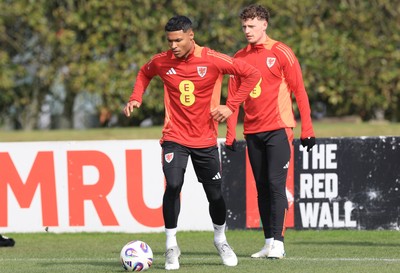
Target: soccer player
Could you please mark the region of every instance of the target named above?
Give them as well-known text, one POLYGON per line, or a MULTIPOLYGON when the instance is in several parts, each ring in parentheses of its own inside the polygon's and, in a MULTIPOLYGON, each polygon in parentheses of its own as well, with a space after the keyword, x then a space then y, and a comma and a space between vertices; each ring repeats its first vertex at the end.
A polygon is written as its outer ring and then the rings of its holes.
POLYGON ((184 16, 175 16, 169 20, 165 26, 166 36, 170 50, 154 55, 151 60, 141 67, 129 101, 124 108, 125 115, 129 117, 134 108, 139 108, 142 102, 142 96, 152 78, 158 75, 163 80, 164 88, 165 120, 161 138, 163 171, 166 179, 166 187, 163 198, 163 213, 166 236, 166 253, 165 270, 179 270, 179 257, 181 253, 176 239, 178 217, 180 210, 180 194, 184 181, 184 177, 189 155, 191 158, 198 181, 202 184, 209 203, 209 212, 214 226, 214 244, 220 254, 223 264, 230 266, 237 266, 237 257, 227 241, 225 233, 226 207, 221 188, 221 171, 217 144, 218 122, 222 122, 238 108, 258 82, 261 76, 257 69, 242 61, 234 59, 226 55, 201 46, 195 43, 191 20, 184 16), (223 74, 232 74, 241 79, 241 83, 234 95, 227 100, 226 105, 220 105, 220 90, 223 74))
MULTIPOLYGON (((301 117, 301 143, 309 152, 315 144, 315 137, 311 118, 309 101, 304 85, 300 65, 293 51, 286 45, 269 37, 266 33, 270 16, 269 11, 260 5, 251 5, 244 8, 240 14, 242 29, 249 44, 235 54, 234 58, 248 62, 261 72, 262 78, 260 82, 244 102, 244 132, 249 158, 256 184, 259 213, 263 226, 265 241, 263 248, 258 252, 250 256, 254 258, 283 258, 285 254, 284 245, 285 219, 288 208, 288 202, 286 194, 286 181, 290 158, 293 151, 293 128, 296 124, 292 108, 292 93, 294 93, 301 117)), ((226 144, 227 148, 234 149, 236 135, 235 131, 238 111, 228 118, 226 144)), ((244 80, 234 76, 229 81, 228 96, 233 95, 244 80)))
POLYGON ((15 245, 15 243, 14 239, 10 238, 7 237, 0 234, 0 247, 11 247, 15 245))

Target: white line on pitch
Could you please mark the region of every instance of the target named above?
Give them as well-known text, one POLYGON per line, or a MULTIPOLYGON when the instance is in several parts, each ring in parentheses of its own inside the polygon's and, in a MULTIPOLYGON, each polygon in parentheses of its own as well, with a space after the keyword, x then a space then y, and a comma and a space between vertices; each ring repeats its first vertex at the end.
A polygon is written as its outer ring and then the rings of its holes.
MULTIPOLYGON (((387 262, 400 263, 400 258, 319 258, 297 257, 286 257, 285 260, 304 261, 312 261, 316 262, 327 261, 347 261, 351 262, 354 261, 358 262, 363 261, 387 262)), ((34 262, 47 262, 47 261, 51 262, 63 260, 64 261, 91 261, 95 262, 100 261, 114 261, 119 262, 119 258, 103 258, 99 259, 87 258, 72 258, 65 257, 61 258, 0 258, 0 262, 25 261, 25 262, 29 261, 34 262)), ((212 260, 219 260, 219 257, 202 257, 204 258, 198 257, 181 257, 181 259, 186 261, 195 260, 205 260, 203 261, 212 260)), ((263 259, 243 258, 239 257, 239 259, 246 259, 255 261, 267 260, 263 259)), ((155 260, 162 260, 165 258, 157 258, 157 256, 155 260)))

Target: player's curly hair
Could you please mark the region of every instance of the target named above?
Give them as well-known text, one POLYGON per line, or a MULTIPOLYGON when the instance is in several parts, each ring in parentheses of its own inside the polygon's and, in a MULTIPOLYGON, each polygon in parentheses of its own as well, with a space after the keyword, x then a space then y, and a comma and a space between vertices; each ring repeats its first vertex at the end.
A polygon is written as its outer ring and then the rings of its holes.
POLYGON ((245 20, 257 18, 262 20, 263 19, 269 22, 270 14, 268 10, 262 6, 260 5, 252 4, 252 5, 245 7, 241 12, 239 16, 241 20, 245 20))
POLYGON ((186 32, 190 29, 192 29, 192 23, 190 19, 188 17, 180 15, 177 15, 173 17, 169 19, 169 20, 165 26, 165 31, 167 32, 178 31, 183 30, 181 31, 186 32))

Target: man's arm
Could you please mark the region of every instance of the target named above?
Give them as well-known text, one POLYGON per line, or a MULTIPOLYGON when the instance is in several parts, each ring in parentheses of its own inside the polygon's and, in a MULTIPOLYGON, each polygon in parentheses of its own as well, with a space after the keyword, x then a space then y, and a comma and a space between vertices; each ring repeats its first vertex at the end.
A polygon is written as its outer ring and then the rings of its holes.
MULTIPOLYGON (((225 143, 227 147, 232 147, 232 150, 235 150, 234 144, 236 141, 236 129, 238 116, 239 112, 239 108, 227 119, 226 123, 227 123, 226 141, 225 143)), ((236 76, 231 75, 229 79, 228 86, 228 98, 234 96, 234 95, 237 91, 240 85, 240 79, 235 77, 236 76)))
POLYGON ((148 64, 146 64, 140 68, 137 78, 130 97, 129 101, 137 100, 140 104, 142 101, 142 97, 153 76, 151 75, 147 75, 147 70, 148 64))
POLYGON ((291 49, 285 45, 281 43, 280 47, 284 50, 286 54, 281 54, 284 52, 281 50, 277 50, 277 52, 280 56, 280 59, 284 61, 283 70, 285 78, 288 83, 290 90, 292 90, 295 96, 296 101, 300 113, 301 121, 301 135, 300 137, 302 146, 307 148, 308 153, 315 144, 315 134, 313 128, 311 116, 311 111, 308 97, 307 93, 305 89, 301 68, 297 58, 291 49))
POLYGON ((129 117, 132 112, 133 112, 134 108, 138 108, 141 106, 143 93, 144 93, 152 78, 155 74, 155 70, 151 64, 151 61, 141 67, 137 76, 137 78, 130 97, 128 102, 124 108, 123 111, 126 116, 129 117))
POLYGON ((304 86, 301 69, 297 59, 292 68, 287 74, 287 79, 289 86, 293 92, 295 96, 296 102, 297 103, 301 119, 301 138, 304 139, 310 137, 315 137, 312 123, 310 106, 308 96, 304 86))
POLYGON ((240 78, 240 85, 236 91, 232 95, 228 97, 225 107, 224 105, 220 105, 211 110, 211 114, 214 120, 221 122, 226 120, 231 114, 237 110, 239 106, 247 97, 259 81, 261 77, 261 75, 259 71, 251 65, 243 61, 230 57, 227 55, 214 51, 210 51, 209 54, 210 56, 214 57, 212 61, 218 68, 221 74, 233 75, 236 77, 240 78))
POLYGON ((233 59, 234 73, 229 73, 234 75, 238 79, 238 83, 237 90, 230 95, 227 99, 226 105, 234 112, 239 108, 240 104, 246 100, 250 93, 260 81, 261 77, 261 73, 256 68, 244 61, 237 59, 233 59))

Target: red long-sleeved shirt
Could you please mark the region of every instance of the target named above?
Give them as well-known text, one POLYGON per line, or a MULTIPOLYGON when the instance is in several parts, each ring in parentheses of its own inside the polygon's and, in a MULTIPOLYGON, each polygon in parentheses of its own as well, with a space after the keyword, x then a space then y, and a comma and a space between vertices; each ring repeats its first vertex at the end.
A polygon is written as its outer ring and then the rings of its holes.
POLYGON ((234 74, 242 82, 238 85, 237 92, 228 98, 226 105, 234 112, 247 97, 260 79, 261 75, 257 69, 246 63, 205 47, 194 44, 194 51, 185 59, 176 58, 170 50, 154 55, 150 61, 141 67, 129 101, 142 102, 142 96, 152 78, 158 75, 163 81, 164 87, 165 118, 161 141, 173 141, 188 147, 195 148, 211 147, 217 144, 218 124, 211 116, 210 111, 219 105, 220 101, 222 79, 224 74, 234 74))
MULTIPOLYGON (((257 85, 245 101, 243 105, 245 111, 244 124, 244 135, 275 130, 283 128, 293 128, 297 125, 293 113, 292 102, 292 93, 294 93, 301 117, 301 138, 314 137, 314 132, 312 124, 310 107, 307 93, 304 86, 301 69, 298 61, 292 50, 286 45, 278 41, 273 40, 268 37, 263 44, 250 44, 236 53, 234 58, 246 61, 255 67, 261 72, 262 78, 261 82, 257 85)), ((237 111, 227 119, 227 138, 226 142, 229 146, 236 136, 235 127, 236 127, 238 111, 237 111)), ((228 97, 234 94, 240 84, 241 80, 231 75, 229 82, 228 97)))

